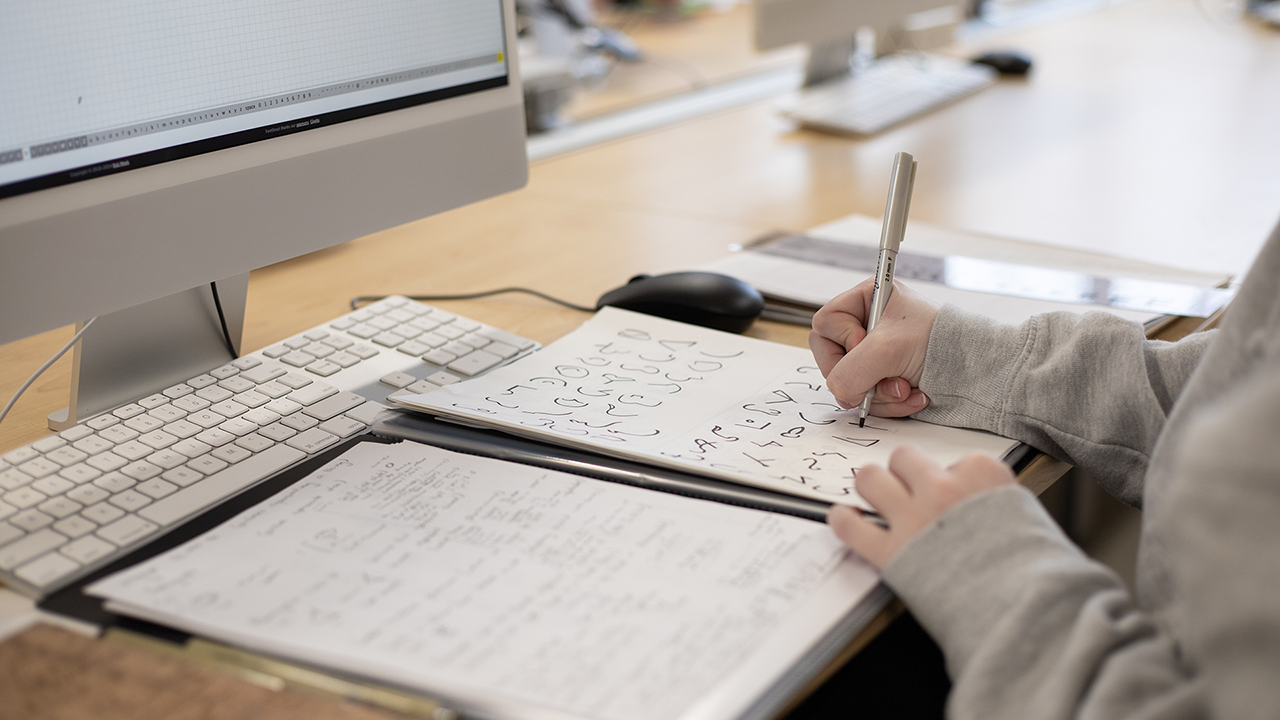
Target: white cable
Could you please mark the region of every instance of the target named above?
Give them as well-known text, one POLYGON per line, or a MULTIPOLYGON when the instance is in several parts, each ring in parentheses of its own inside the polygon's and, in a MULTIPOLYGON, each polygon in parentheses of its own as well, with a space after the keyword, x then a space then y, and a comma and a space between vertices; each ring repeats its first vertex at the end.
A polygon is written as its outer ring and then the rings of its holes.
POLYGON ((69 342, 41 367, 19 388, 0 414, 1 423, 10 410, 26 390, 33 384, 35 380, 77 343, 81 337, 97 319, 96 317, 86 322, 84 326, 73 336, 69 342))

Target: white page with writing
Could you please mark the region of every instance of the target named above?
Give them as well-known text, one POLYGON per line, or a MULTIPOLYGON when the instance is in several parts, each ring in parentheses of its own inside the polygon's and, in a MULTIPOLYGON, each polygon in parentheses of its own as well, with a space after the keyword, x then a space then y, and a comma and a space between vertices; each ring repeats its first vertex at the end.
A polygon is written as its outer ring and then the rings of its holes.
POLYGON ((878 581, 874 571, 846 551, 825 524, 401 442, 359 444, 317 472, 197 539, 92 585, 87 592, 107 598, 111 608, 222 641, 439 695, 504 717, 615 720, 712 720, 737 716, 853 608, 878 581))
POLYGON ((840 409, 808 350, 607 307, 578 329, 520 361, 483 376, 424 394, 395 398, 404 406, 448 416, 467 418, 519 433, 810 498, 870 508, 853 490, 857 470, 867 464, 886 464, 893 449, 908 442, 919 445, 944 466, 977 449, 1001 457, 1018 443, 984 432, 933 425, 910 419, 871 418, 859 429, 857 411, 840 409))

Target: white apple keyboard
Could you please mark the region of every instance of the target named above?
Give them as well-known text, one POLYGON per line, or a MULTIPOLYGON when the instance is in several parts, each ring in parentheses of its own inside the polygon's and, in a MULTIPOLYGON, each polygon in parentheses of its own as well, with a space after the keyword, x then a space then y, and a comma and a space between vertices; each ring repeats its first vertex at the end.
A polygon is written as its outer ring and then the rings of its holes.
POLYGON ((0 456, 0 582, 34 598, 44 596, 109 563, 281 471, 367 430, 393 393, 421 393, 486 372, 538 349, 534 341, 395 295, 160 391, 86 420, 66 430, 0 456))

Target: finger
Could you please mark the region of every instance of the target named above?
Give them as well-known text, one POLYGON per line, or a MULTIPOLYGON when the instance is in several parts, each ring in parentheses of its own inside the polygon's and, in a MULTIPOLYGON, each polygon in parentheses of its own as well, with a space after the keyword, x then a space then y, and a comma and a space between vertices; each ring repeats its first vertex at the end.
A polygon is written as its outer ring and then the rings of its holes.
POLYGON ((827 522, 841 541, 878 568, 882 568, 890 551, 888 531, 865 518, 858 509, 838 504, 833 505, 827 516, 827 522))
POLYGON ((948 468, 960 485, 970 490, 978 490, 1016 482, 1016 478, 1010 467, 988 453, 974 452, 966 455, 948 468))
POLYGON ((930 399, 921 391, 913 388, 904 400, 898 401, 886 401, 880 400, 880 392, 876 394, 870 407, 870 414, 879 417, 903 417, 911 415, 927 407, 930 399))
POLYGON ((814 357, 824 378, 829 375, 831 371, 844 356, 846 352, 844 346, 822 335, 816 331, 812 331, 809 335, 809 346, 814 357))
POLYGON ((931 482, 935 482, 944 472, 943 468, 919 447, 912 444, 906 444, 895 450, 890 457, 888 470, 900 479, 911 494, 917 495, 922 488, 931 482))
POLYGON ((910 493, 902 481, 882 466, 868 465, 858 470, 855 479, 855 491, 892 525, 893 519, 910 501, 910 493))

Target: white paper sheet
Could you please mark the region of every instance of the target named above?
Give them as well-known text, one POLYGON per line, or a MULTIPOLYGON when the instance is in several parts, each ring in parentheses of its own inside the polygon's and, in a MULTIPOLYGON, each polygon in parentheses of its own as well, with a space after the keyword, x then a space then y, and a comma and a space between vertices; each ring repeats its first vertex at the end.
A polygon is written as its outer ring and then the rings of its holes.
POLYGON ((988 433, 938 426, 908 419, 869 418, 865 428, 859 428, 857 411, 841 409, 827 389, 809 351, 607 307, 577 330, 524 359, 478 378, 425 394, 395 398, 404 406, 491 424, 519 433, 818 500, 870 507, 853 490, 857 470, 869 463, 885 464, 893 449, 908 442, 922 446, 944 466, 977 449, 1001 456, 1018 443, 988 433))
POLYGON ((656 720, 733 717, 758 696, 875 586, 876 573, 848 554, 825 525, 792 517, 696 500, 403 442, 395 445, 363 443, 283 492, 183 546, 94 584, 87 590, 128 613, 249 648, 339 669, 444 696, 502 716, 526 718, 587 717, 597 720, 656 720))

